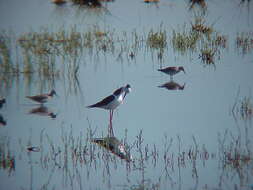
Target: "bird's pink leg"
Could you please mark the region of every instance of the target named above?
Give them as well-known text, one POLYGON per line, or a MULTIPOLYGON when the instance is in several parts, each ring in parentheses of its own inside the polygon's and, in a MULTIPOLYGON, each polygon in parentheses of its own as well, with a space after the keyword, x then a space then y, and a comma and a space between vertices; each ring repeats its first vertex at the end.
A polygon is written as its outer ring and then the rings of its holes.
POLYGON ((112 124, 113 114, 114 113, 112 109, 111 120, 111 133, 113 137, 114 135, 113 128, 112 124))
POLYGON ((109 110, 110 115, 109 119, 109 123, 108 130, 109 136, 111 133, 111 110, 109 110))
POLYGON ((110 121, 108 131, 109 132, 109 136, 114 136, 113 132, 112 123, 113 114, 113 110, 110 110, 110 121))

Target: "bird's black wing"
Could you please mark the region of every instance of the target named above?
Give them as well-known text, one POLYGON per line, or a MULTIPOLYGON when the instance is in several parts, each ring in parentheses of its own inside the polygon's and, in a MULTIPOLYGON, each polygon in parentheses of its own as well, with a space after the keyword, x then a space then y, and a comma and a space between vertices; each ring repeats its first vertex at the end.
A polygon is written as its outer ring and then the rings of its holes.
POLYGON ((102 107, 106 105, 112 101, 113 101, 115 97, 113 96, 115 95, 111 95, 105 98, 99 102, 95 104, 88 106, 86 107, 91 108, 98 107, 102 107))
POLYGON ((116 96, 120 95, 122 93, 123 87, 120 87, 122 88, 117 88, 119 89, 115 90, 113 94, 116 96))
POLYGON ((34 101, 38 102, 42 103, 40 102, 44 102, 47 97, 44 95, 37 95, 35 96, 26 96, 26 98, 28 98, 34 101))

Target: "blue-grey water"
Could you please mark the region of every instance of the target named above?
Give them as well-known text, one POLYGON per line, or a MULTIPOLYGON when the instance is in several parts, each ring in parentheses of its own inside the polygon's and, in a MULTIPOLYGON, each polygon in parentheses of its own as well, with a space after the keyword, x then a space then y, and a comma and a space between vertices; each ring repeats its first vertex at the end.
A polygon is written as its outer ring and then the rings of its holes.
MULTIPOLYGON (((253 47, 244 55, 236 45, 236 36, 242 32, 253 32, 253 2, 242 3, 238 0, 230 1, 208 1, 205 13, 197 4, 193 9, 189 8, 188 1, 170 1, 162 0, 156 4, 133 0, 129 1, 116 0, 113 2, 103 3, 103 8, 93 9, 75 6, 70 2, 62 6, 57 6, 49 1, 31 0, 20 1, 16 0, 0 0, 0 30, 9 30, 17 36, 33 31, 38 32, 47 27, 49 31, 57 31, 62 28, 69 31, 71 27, 76 27, 77 31, 84 32, 97 25, 102 30, 113 30, 116 35, 122 37, 124 33, 130 34, 134 31, 141 35, 147 34, 152 28, 155 32, 161 27, 166 31, 168 46, 165 50, 162 62, 157 58, 157 51, 152 51, 144 48, 137 53, 133 60, 128 57, 128 53, 123 54, 122 59, 117 58, 121 49, 116 49, 114 54, 110 53, 101 53, 97 56, 86 53, 80 57, 78 75, 79 87, 74 79, 62 76, 54 81, 47 81, 34 74, 30 83, 22 73, 11 81, 11 85, 6 87, 2 77, 0 87, 0 97, 6 97, 6 102, 1 109, 0 113, 6 121, 6 125, 0 128, 1 139, 8 138, 8 143, 4 140, 15 159, 15 170, 11 172, 1 166, 0 171, 0 189, 142 189, 143 177, 146 185, 143 189, 252 189, 253 182, 252 139, 252 125, 250 119, 246 120, 241 119, 238 111, 236 120, 231 113, 236 100, 240 103, 244 96, 252 98, 253 76, 253 47), (63 133, 72 134, 73 138, 77 139, 81 136, 85 139, 88 129, 95 131, 94 137, 106 136, 109 119, 109 112, 101 109, 87 109, 86 106, 94 103, 109 95, 116 89, 129 83, 132 88, 132 92, 126 96, 124 103, 118 108, 114 115, 113 124, 115 136, 120 140, 124 139, 127 132, 127 142, 131 144, 136 141, 136 136, 142 131, 144 146, 148 145, 151 150, 155 144, 160 153, 156 165, 151 158, 145 162, 145 171, 136 169, 132 166, 128 169, 125 162, 115 157, 117 164, 111 161, 108 165, 102 158, 96 158, 97 164, 86 162, 75 164, 69 157, 68 166, 61 163, 56 164, 50 156, 46 156, 51 150, 49 138, 57 148, 63 150, 63 133), (199 52, 188 53, 182 54, 172 47, 172 30, 181 31, 184 27, 189 28, 195 17, 203 14, 204 24, 214 27, 217 32, 227 37, 227 47, 221 50, 219 56, 215 56, 215 65, 205 65, 199 57, 199 52), (251 150, 251 158, 248 163, 240 165, 241 171, 231 165, 225 166, 219 156, 220 145, 218 139, 226 134, 225 144, 232 147, 236 146, 236 139, 240 136, 241 144, 237 146, 243 151, 248 148, 251 150), (60 96, 54 98, 45 106, 56 115, 56 119, 29 113, 32 109, 39 107, 24 96, 48 92, 53 87, 60 96), (181 150, 186 152, 194 146, 193 135, 201 151, 204 146, 210 155, 208 159, 197 158, 195 168, 192 160, 186 159, 186 164, 178 164, 178 136, 181 140, 181 150), (170 76, 157 71, 161 66, 183 66, 187 74, 179 73, 172 79, 177 83, 185 86, 184 90, 168 90, 159 86, 170 81, 170 76), (164 153, 165 136, 173 139, 173 145, 170 150, 174 157, 174 167, 169 167, 169 175, 165 174, 163 159, 164 153), (31 146, 41 146, 41 137, 44 133, 44 144, 43 151, 37 152, 27 152, 26 147, 31 146)), ((139 158, 139 151, 133 148, 133 157, 139 158)), ((23 63, 21 56, 14 56, 17 62, 23 63)), ((62 64, 59 58, 55 64, 62 64)), ((98 148, 98 152, 105 151, 98 148)))

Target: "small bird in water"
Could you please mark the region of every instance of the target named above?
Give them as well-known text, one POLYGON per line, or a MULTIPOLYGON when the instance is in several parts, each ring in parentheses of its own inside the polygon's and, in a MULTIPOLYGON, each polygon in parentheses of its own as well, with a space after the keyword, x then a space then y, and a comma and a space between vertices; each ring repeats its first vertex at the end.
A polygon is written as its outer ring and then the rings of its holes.
POLYGON ((28 98, 32 100, 41 104, 45 103, 55 95, 57 95, 55 90, 51 90, 48 94, 44 94, 32 96, 26 96, 26 98, 28 98))
POLYGON ((110 122, 109 129, 109 134, 114 136, 113 131, 112 125, 113 113, 116 108, 121 104, 122 104, 124 99, 127 94, 131 92, 131 87, 128 83, 127 85, 120 88, 114 91, 112 95, 108 96, 102 100, 94 104, 87 106, 87 108, 100 108, 104 109, 109 110, 110 114, 110 119, 109 117, 110 122))
POLYGON ((171 81, 173 78, 172 77, 176 74, 180 72, 180 71, 184 71, 182 72, 186 73, 183 67, 181 66, 177 67, 168 67, 161 69, 159 69, 157 70, 165 73, 169 75, 170 75, 171 81))

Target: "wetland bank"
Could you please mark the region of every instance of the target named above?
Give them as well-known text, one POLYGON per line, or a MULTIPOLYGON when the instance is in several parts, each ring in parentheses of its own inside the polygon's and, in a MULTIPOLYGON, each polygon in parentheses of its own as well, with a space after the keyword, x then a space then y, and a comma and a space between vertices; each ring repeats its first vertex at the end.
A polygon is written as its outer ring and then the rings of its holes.
POLYGON ((253 186, 252 133, 253 100, 252 95, 253 48, 252 1, 162 1, 99 1, 99 6, 95 6, 91 1, 67 1, 59 6, 49 1, 29 0, 25 2, 4 0, 0 4, 0 101, 0 189, 129 189, 133 190, 142 189, 154 190, 167 189, 190 189, 223 190, 237 189, 250 190, 253 186), (107 129, 109 124, 107 110, 88 110, 86 106, 110 94, 116 89, 130 83, 132 91, 114 114, 113 121, 114 137, 108 136, 107 129), (48 92, 54 88, 59 96, 42 105, 31 102, 24 97, 48 92), (177 73, 173 78, 156 70, 170 66, 182 66, 187 73, 177 73))

